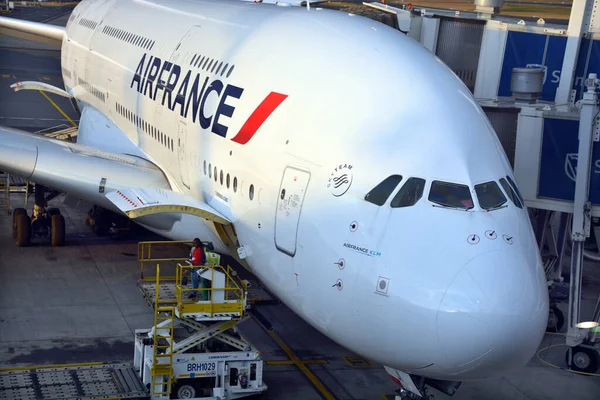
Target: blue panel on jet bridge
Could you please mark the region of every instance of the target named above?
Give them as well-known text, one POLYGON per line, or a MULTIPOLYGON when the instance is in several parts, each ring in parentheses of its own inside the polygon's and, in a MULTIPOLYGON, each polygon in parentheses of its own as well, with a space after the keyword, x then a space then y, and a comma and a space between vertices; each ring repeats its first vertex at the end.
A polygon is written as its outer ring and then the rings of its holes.
MULTIPOLYGON (((510 89, 512 69, 516 67, 522 68, 523 67, 544 66, 546 69, 545 79, 541 96, 541 100, 554 101, 559 82, 566 45, 567 38, 559 36, 527 32, 509 31, 507 37, 506 45, 500 79, 498 95, 510 97, 512 94, 510 89)), ((586 52, 580 53, 585 61, 586 52)))
MULTIPOLYGON (((574 201, 575 182, 577 167, 578 139, 579 121, 572 120, 545 118, 544 122, 540 166, 540 174, 538 188, 538 197, 543 198, 574 201)), ((594 143, 592 157, 592 174, 590 184, 590 201, 596 205, 600 205, 600 143, 594 143)))

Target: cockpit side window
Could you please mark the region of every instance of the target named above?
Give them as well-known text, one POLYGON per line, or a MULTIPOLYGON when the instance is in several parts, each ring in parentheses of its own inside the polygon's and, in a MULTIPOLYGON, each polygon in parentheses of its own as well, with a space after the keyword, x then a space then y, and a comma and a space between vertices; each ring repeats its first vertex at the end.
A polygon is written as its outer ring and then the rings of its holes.
POLYGON ((515 182, 508 176, 506 176, 506 178, 511 186, 513 188, 522 204, 525 205, 524 200, 515 182))
POLYGON ((428 198, 428 200, 444 207, 447 207, 463 209, 470 209, 474 207, 473 201, 471 196, 469 187, 465 185, 439 181, 433 181, 431 187, 428 198))
POLYGON ((392 200, 390 204, 392 208, 396 208, 407 207, 412 206, 418 202, 422 197, 425 185, 425 180, 420 178, 410 177, 397 193, 392 200))
POLYGON ((489 182, 475 185, 475 189, 479 204, 482 209, 487 210, 491 210, 496 209, 500 207, 507 202, 507 198, 504 195, 496 182, 491 181, 489 182))
POLYGON ((365 196, 365 200, 379 206, 384 205, 390 195, 395 189, 402 179, 402 175, 391 175, 385 179, 374 188, 365 196))
POLYGON ((509 197, 512 202, 519 208, 523 208, 523 205, 519 197, 516 192, 508 182, 503 178, 502 177, 499 181, 504 190, 509 197))

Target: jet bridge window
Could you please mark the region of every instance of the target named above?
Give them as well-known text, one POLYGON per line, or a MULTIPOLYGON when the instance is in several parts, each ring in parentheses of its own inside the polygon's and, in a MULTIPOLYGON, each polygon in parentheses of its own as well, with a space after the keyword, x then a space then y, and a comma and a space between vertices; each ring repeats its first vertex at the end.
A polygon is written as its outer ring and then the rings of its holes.
POLYGON ((418 202, 422 197, 425 185, 425 180, 420 178, 412 177, 411 176, 401 188, 391 201, 390 205, 392 208, 396 208, 407 207, 412 206, 418 202))
POLYGON ((496 182, 492 181, 476 185, 475 186, 475 190, 479 204, 482 209, 489 210, 497 209, 507 202, 507 200, 496 182))
POLYGON ((365 196, 365 200, 379 206, 384 205, 390 195, 395 189, 402 179, 402 175, 391 175, 385 179, 374 188, 365 196))
POLYGON ((429 201, 444 207, 464 209, 470 209, 474 207, 469 187, 465 185, 439 181, 433 181, 428 197, 429 201))
POLYGON ((523 208, 523 205, 519 197, 515 191, 505 178, 501 178, 499 181, 504 190, 512 202, 519 208, 523 208))

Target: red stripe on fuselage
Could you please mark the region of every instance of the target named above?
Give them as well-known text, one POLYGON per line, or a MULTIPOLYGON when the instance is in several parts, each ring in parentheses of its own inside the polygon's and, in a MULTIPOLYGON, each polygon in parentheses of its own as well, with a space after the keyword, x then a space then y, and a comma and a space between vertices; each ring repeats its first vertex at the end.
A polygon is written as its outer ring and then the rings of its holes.
POLYGON ((237 135, 230 140, 243 145, 246 144, 254 135, 264 122, 272 113, 289 95, 279 94, 281 93, 271 92, 253 112, 241 128, 237 135))

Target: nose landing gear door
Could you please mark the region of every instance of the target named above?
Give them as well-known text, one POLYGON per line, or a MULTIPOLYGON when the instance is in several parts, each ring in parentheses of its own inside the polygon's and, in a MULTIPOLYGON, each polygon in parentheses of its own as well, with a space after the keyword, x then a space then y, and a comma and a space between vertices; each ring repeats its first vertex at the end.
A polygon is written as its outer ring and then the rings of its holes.
POLYGON ((297 233, 300 215, 305 195, 310 178, 311 173, 291 167, 286 167, 282 178, 277 205, 275 224, 275 245, 278 250, 294 258, 296 251, 297 233))

